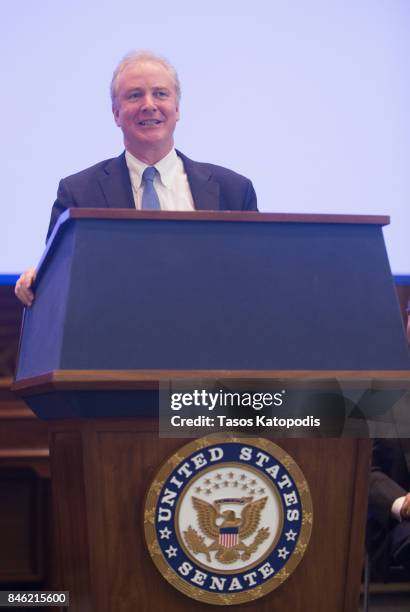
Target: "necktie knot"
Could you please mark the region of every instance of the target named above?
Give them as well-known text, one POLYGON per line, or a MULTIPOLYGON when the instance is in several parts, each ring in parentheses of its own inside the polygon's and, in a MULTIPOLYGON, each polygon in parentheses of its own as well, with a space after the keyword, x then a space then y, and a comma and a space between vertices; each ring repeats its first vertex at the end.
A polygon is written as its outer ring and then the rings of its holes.
POLYGON ((144 181, 148 181, 153 182, 154 179, 157 172, 156 168, 152 166, 153 167, 147 167, 144 171, 142 176, 144 180, 144 181))

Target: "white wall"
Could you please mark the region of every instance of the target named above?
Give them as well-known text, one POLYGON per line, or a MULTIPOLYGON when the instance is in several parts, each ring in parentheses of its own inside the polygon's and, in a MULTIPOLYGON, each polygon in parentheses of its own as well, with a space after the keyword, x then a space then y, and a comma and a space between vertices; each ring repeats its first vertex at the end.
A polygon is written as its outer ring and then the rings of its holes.
POLYGON ((408 251, 410 172, 410 4, 409 0, 208 0, 203 6, 190 0, 157 0, 156 4, 130 0, 15 0, 2 3, 0 32, 1 106, 1 180, 3 193, 0 220, 0 273, 16 273, 37 262, 42 252, 49 214, 60 178, 122 151, 121 134, 112 121, 108 91, 111 73, 119 59, 132 48, 147 48, 164 55, 178 68, 183 87, 182 116, 176 132, 176 145, 192 159, 222 164, 253 179, 261 211, 391 214, 392 223, 385 233, 392 269, 395 274, 410 274, 408 251))

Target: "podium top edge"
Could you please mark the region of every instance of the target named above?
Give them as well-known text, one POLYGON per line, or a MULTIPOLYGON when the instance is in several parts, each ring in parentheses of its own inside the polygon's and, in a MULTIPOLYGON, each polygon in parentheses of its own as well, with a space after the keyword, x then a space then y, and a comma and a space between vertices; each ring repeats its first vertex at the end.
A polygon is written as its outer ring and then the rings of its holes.
POLYGON ((161 382, 200 380, 204 381, 229 380, 238 382, 248 380, 273 380, 297 384, 311 382, 336 380, 356 383, 360 386, 369 380, 390 383, 395 387, 398 383, 407 386, 410 382, 410 370, 55 370, 30 378, 21 379, 14 382, 10 389, 21 397, 56 391, 79 390, 117 390, 148 389, 157 388, 161 382))
POLYGON ((128 209, 111 209, 89 208, 81 209, 71 208, 67 210, 65 219, 108 219, 131 220, 188 221, 224 221, 270 223, 307 223, 330 224, 367 224, 384 226, 390 224, 390 217, 385 215, 359 215, 337 214, 295 213, 263 213, 247 211, 191 211, 187 212, 167 211, 140 211, 128 209))

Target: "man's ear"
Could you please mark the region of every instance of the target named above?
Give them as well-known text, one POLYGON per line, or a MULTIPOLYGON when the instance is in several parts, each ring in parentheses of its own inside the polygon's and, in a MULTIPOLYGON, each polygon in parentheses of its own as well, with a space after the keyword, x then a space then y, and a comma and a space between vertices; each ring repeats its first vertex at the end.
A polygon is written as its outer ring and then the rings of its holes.
POLYGON ((119 118, 119 112, 118 108, 114 103, 112 106, 112 111, 115 123, 116 123, 116 125, 120 127, 119 118))

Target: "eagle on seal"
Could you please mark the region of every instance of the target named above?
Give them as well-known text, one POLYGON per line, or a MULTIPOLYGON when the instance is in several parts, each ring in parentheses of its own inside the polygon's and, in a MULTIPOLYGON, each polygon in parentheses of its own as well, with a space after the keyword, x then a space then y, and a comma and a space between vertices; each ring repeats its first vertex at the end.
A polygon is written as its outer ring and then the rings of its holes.
POLYGON ((211 544, 207 546, 203 537, 199 535, 197 531, 190 526, 184 534, 187 545, 195 554, 204 553, 209 561, 211 561, 210 552, 216 551, 216 559, 224 564, 232 563, 239 559, 244 560, 249 559, 251 555, 269 535, 269 528, 265 527, 258 530, 254 539, 250 545, 246 545, 243 541, 255 533, 260 523, 261 513, 267 502, 267 496, 253 501, 253 497, 228 500, 234 503, 245 504, 239 517, 235 511, 230 509, 220 512, 216 502, 211 504, 193 495, 192 500, 193 506, 197 513, 198 524, 201 532, 207 537, 213 540, 211 544))

